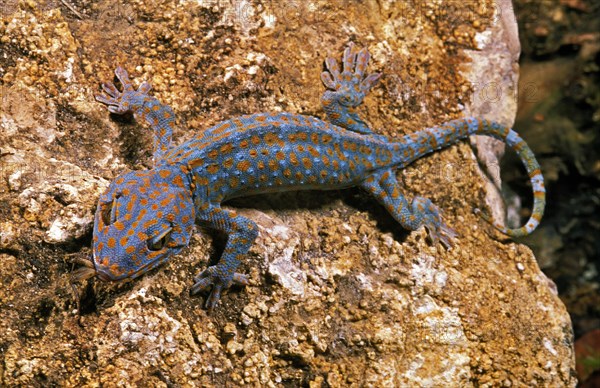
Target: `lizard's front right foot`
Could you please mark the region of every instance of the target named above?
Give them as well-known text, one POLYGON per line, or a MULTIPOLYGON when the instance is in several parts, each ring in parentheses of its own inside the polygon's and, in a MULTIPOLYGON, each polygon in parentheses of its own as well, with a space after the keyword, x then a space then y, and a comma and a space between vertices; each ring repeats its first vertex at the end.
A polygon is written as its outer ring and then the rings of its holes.
POLYGON ((412 212, 417 219, 421 219, 422 224, 426 229, 433 245, 435 245, 439 242, 448 250, 453 244, 453 240, 457 237, 457 233, 451 228, 444 223, 441 210, 428 199, 421 197, 414 197, 412 205, 412 212))
POLYGON ((343 70, 341 73, 336 59, 330 57, 326 59, 326 63, 327 71, 322 72, 321 77, 323 83, 330 91, 334 92, 337 102, 347 107, 355 107, 359 106, 370 89, 376 84, 382 73, 375 73, 365 76, 365 72, 370 58, 370 55, 366 48, 359 50, 351 42, 344 52, 343 59, 343 70))
POLYGON ((102 84, 102 88, 105 94, 94 95, 96 100, 107 105, 110 112, 117 114, 124 114, 132 110, 131 98, 135 96, 147 94, 151 89, 151 85, 147 82, 143 82, 136 92, 128 76, 128 74, 124 68, 118 66, 115 71, 115 74, 122 86, 122 92, 111 82, 105 82, 102 84))

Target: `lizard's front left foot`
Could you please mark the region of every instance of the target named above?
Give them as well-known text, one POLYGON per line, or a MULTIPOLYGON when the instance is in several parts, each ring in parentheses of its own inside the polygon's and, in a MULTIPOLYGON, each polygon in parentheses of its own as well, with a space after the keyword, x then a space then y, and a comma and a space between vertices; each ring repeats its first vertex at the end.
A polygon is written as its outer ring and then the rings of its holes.
POLYGON ((95 95, 96 100, 107 105, 110 112, 117 114, 124 114, 132 110, 132 97, 147 94, 151 89, 151 85, 147 82, 143 82, 136 92, 129 78, 128 74, 124 68, 118 66, 115 71, 115 74, 122 86, 122 92, 111 82, 105 82, 102 84, 102 88, 105 94, 95 95))
POLYGON ((232 285, 240 285, 244 286, 249 284, 248 276, 240 273, 233 273, 233 275, 228 275, 226 271, 221 270, 218 265, 215 265, 207 268, 194 278, 196 283, 192 286, 191 293, 193 295, 212 288, 205 304, 205 306, 209 311, 213 309, 220 299, 222 290, 229 288, 232 285))

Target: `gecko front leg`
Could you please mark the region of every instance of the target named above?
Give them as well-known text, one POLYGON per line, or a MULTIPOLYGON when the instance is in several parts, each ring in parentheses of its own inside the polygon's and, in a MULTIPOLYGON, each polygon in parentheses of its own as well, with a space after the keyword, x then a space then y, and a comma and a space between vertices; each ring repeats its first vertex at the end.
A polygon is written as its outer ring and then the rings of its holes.
POLYGON ((248 251, 258 234, 258 228, 254 222, 242 216, 237 215, 234 211, 221 208, 219 204, 214 204, 198 214, 196 218, 198 223, 203 224, 211 228, 225 232, 227 236, 226 246, 218 263, 207 268, 194 278, 195 282, 191 291, 192 295, 207 290, 212 287, 210 294, 206 302, 206 308, 211 311, 219 301, 222 290, 226 289, 233 285, 248 285, 249 281, 247 275, 235 272, 241 262, 242 258, 248 251))

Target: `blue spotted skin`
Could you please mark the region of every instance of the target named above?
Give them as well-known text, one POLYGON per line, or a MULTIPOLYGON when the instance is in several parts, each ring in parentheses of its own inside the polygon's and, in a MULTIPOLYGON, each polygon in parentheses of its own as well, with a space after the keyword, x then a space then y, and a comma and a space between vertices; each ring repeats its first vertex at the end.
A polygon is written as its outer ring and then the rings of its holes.
POLYGON ((355 111, 371 87, 378 81, 380 74, 365 75, 370 53, 351 44, 344 52, 341 70, 336 60, 328 58, 322 78, 327 90, 321 98, 328 121, 290 113, 262 113, 233 118, 202 131, 180 146, 172 146, 171 137, 175 117, 172 109, 147 94, 151 86, 145 82, 135 91, 124 69, 118 67, 115 73, 122 86, 121 92, 111 83, 102 84, 105 94, 95 97, 117 115, 133 111, 136 118, 148 122, 154 133, 154 169, 147 171, 133 171, 117 177, 100 198, 95 218, 93 245, 94 274, 103 280, 116 281, 139 276, 162 263, 187 246, 195 223, 225 232, 228 237, 224 251, 218 263, 207 268, 195 277, 192 293, 211 290, 206 305, 210 310, 216 305, 222 291, 233 284, 248 285, 248 276, 235 272, 257 235, 258 229, 253 221, 221 207, 222 202, 235 197, 275 191, 309 189, 326 190, 358 185, 373 195, 403 227, 413 231, 425 225, 433 242, 449 246, 455 234, 443 221, 438 208, 428 199, 419 196, 409 200, 402 193, 394 172, 426 154, 474 134, 488 135, 504 141, 520 155, 533 185, 534 205, 531 217, 522 228, 508 229, 489 220, 500 232, 517 237, 531 233, 539 223, 544 210, 545 192, 539 167, 530 149, 515 132, 496 123, 474 118, 460 119, 404 136, 398 143, 372 132, 355 111))

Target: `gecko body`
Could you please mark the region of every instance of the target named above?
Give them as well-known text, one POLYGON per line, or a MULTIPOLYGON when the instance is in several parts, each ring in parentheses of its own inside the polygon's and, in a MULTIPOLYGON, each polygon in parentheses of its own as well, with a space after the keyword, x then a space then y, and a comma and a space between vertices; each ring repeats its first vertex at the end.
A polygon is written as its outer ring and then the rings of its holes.
POLYGON ((545 203, 543 180, 537 161, 527 144, 512 130, 493 122, 472 118, 459 119, 407 135, 394 143, 372 132, 356 113, 357 108, 381 74, 365 75, 370 53, 366 49, 358 50, 351 43, 344 53, 341 70, 336 60, 328 57, 322 78, 327 90, 321 99, 328 121, 291 113, 262 113, 232 118, 201 132, 179 146, 172 146, 171 138, 175 117, 173 110, 149 95, 150 85, 144 82, 135 91, 124 69, 118 67, 115 73, 122 86, 122 92, 112 83, 103 84, 104 94, 95 97, 117 115, 133 111, 136 118, 146 121, 154 132, 154 169, 146 171, 132 171, 117 177, 101 197, 96 211, 93 238, 93 268, 87 272, 105 280, 116 281, 139 276, 164 262, 188 245, 195 223, 225 232, 228 239, 219 262, 207 268, 195 277, 192 293, 211 290, 205 306, 211 310, 218 302, 222 291, 233 284, 248 285, 248 277, 235 271, 258 234, 258 228, 253 221, 221 206, 222 202, 235 197, 289 190, 324 190, 359 186, 376 198, 403 227, 413 231, 425 225, 432 242, 449 246, 456 233, 443 222, 439 209, 428 198, 416 197, 411 200, 404 196, 394 171, 403 168, 424 155, 476 134, 492 136, 505 142, 518 153, 526 168, 533 186, 534 204, 531 217, 522 228, 508 229, 489 220, 501 232, 514 237, 526 235, 534 230, 542 217, 545 203))

